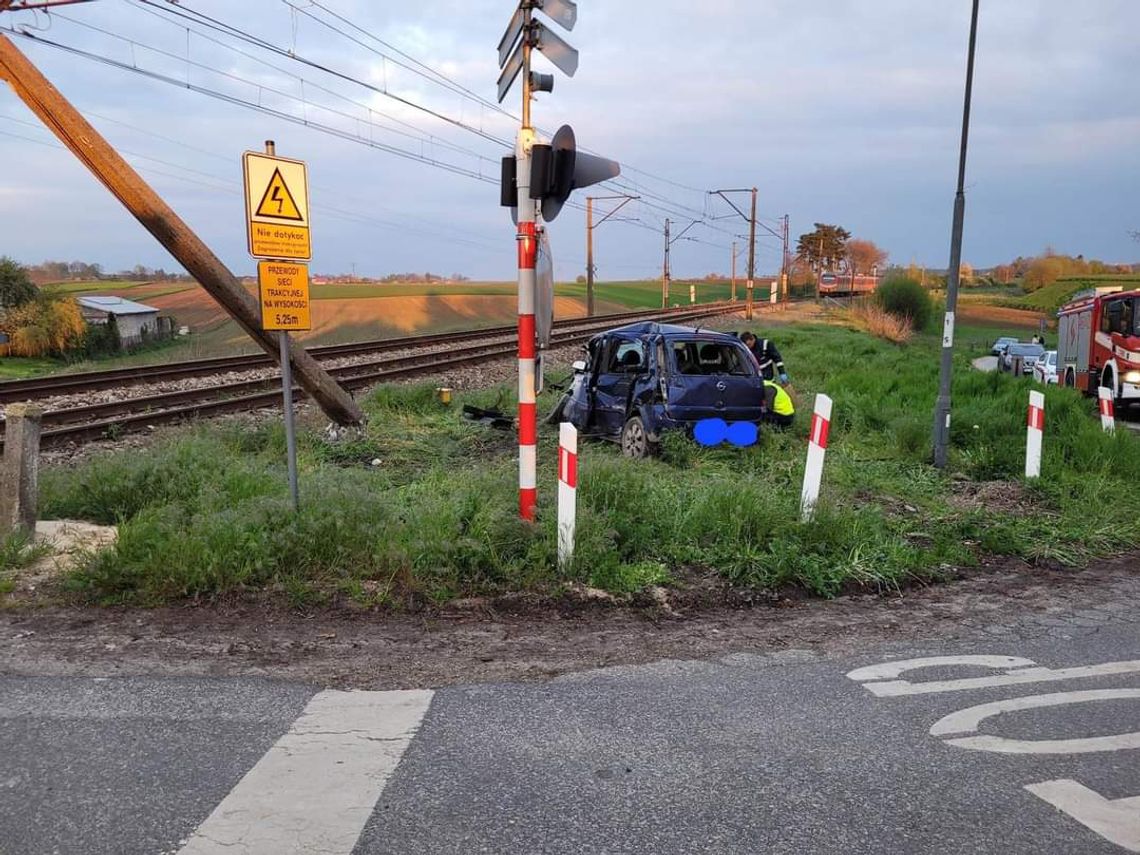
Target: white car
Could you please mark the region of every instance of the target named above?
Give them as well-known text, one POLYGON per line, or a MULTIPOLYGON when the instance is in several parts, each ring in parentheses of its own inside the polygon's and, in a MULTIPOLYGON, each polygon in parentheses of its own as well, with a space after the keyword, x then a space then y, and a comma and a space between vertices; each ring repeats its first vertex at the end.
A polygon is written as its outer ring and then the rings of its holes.
POLYGON ((1051 350, 1045 352, 1037 361, 1033 368, 1033 376, 1035 381, 1046 385, 1053 384, 1058 384, 1057 361, 1057 351, 1051 350))

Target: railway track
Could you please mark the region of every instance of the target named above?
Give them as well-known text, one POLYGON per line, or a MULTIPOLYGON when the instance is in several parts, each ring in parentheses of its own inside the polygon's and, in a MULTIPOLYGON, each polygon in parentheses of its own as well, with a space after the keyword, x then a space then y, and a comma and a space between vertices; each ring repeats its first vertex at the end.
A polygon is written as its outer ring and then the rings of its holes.
MULTIPOLYGON (((0 403, 28 400, 114 388, 275 367, 276 361, 265 353, 207 358, 155 365, 66 374, 0 382, 0 403)), ((428 334, 308 348, 309 354, 319 361, 325 361, 402 350, 427 348, 497 337, 508 337, 516 334, 516 326, 510 325, 438 334, 428 334)), ((690 308, 622 313, 594 319, 597 323, 620 324, 653 317, 674 316, 668 313, 695 311, 690 308)), ((554 330, 590 323, 590 319, 569 319, 555 322, 554 330)), ((722 304, 706 304, 715 307, 722 304)))
MULTIPOLYGON (((152 426, 277 406, 281 400, 280 376, 260 378, 49 411, 44 414, 41 441, 44 446, 83 442, 127 433, 152 426)), ((512 326, 438 336, 421 336, 309 350, 324 352, 324 358, 408 349, 412 340, 422 347, 476 340, 473 344, 440 351, 392 356, 329 369, 329 373, 349 390, 515 355, 518 346, 513 339, 488 342, 477 339, 503 339, 515 333, 512 326)), ((550 347, 562 347, 587 341, 596 332, 636 320, 660 319, 681 322, 735 310, 736 305, 708 304, 699 308, 612 315, 590 321, 579 319, 555 324, 550 347)), ((52 387, 48 395, 112 388, 111 379, 118 371, 92 372, 96 385, 52 387)), ((148 375, 145 369, 129 369, 122 386, 171 378, 158 372, 148 375)), ((209 361, 220 367, 222 360, 197 360, 192 363, 177 363, 178 368, 209 361)), ((215 367, 207 373, 221 373, 240 369, 215 367)), ((86 375, 76 374, 56 379, 76 380, 86 375)), ((180 379, 204 375, 186 373, 174 376, 180 379)), ((305 397, 304 390, 294 387, 294 396, 305 397)), ((267 367, 273 364, 266 355, 262 363, 267 367)), ((176 366, 151 366, 162 370, 176 366)), ((30 397, 26 390, 20 400, 30 397)))

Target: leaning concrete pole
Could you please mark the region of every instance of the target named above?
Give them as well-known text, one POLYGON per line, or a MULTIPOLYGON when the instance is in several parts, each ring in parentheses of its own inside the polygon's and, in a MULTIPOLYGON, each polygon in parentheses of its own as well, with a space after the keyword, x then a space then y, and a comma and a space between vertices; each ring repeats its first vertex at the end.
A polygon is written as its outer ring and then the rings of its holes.
MULTIPOLYGON (((139 221, 272 358, 280 359, 278 334, 261 330, 259 307, 254 297, 244 290, 229 270, 179 217, 11 42, 0 34, 0 76, 9 83, 18 96, 139 221)), ((298 382, 331 419, 342 425, 360 423, 364 415, 351 396, 323 370, 301 346, 293 341, 289 350, 298 382)))
POLYGON ((31 402, 11 404, 5 411, 6 427, 3 456, 0 460, 0 537, 16 531, 34 536, 37 516, 39 448, 43 408, 31 402))

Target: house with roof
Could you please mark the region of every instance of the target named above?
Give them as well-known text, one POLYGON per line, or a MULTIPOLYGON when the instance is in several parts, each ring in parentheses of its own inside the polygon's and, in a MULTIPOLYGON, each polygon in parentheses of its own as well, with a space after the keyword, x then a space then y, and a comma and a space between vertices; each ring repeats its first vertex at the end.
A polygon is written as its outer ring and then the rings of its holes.
POLYGON ((120 340, 126 346, 140 343, 145 334, 156 335, 159 331, 159 309, 116 296, 89 295, 76 298, 82 315, 89 324, 96 325, 106 324, 110 318, 114 317, 120 340))

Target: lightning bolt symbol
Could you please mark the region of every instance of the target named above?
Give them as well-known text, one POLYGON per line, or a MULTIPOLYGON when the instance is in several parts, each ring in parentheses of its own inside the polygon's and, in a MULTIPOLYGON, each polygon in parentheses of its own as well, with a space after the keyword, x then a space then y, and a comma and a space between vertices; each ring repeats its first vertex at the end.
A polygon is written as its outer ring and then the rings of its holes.
POLYGON ((275 186, 270 197, 270 202, 276 202, 278 207, 278 214, 282 212, 284 200, 280 197, 281 191, 281 186, 275 186))

